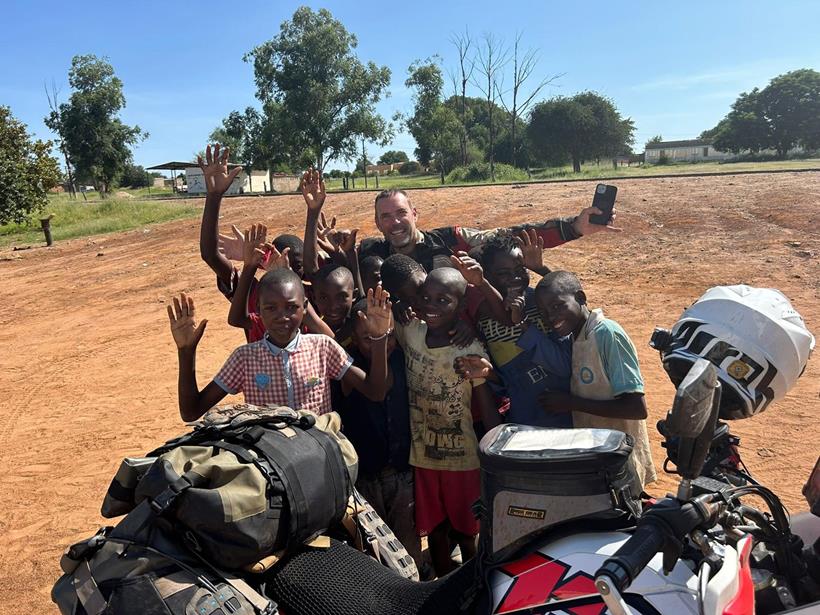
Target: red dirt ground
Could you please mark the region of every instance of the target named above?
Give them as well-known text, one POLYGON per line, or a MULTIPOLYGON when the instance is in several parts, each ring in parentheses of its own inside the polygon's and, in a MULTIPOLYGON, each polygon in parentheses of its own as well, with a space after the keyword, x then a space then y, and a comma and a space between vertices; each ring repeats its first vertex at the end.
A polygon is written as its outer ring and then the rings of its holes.
MULTIPOLYGON (((4 394, 0 418, 0 490, 6 503, 0 510, 0 589, 20 612, 51 612, 49 590, 59 574, 58 559, 65 546, 94 532, 103 523, 98 511, 107 486, 122 457, 139 454, 184 431, 176 407, 176 356, 164 308, 171 295, 185 290, 196 298, 199 317, 211 320, 198 354, 200 381, 203 385, 233 348, 244 342, 242 333, 226 324, 228 304, 214 288, 214 277, 198 255, 198 220, 185 220, 112 235, 63 242, 50 249, 0 253, 0 281, 7 297, 0 307, 0 389, 4 394)), ((579 273, 591 302, 623 325, 637 345, 645 379, 652 424, 666 412, 674 391, 647 341, 655 325, 670 326, 685 307, 712 285, 741 283, 775 287, 787 294, 813 331, 820 332, 820 173, 792 173, 619 181, 619 224, 625 232, 600 234, 546 252, 547 264, 579 273)), ((820 359, 813 359, 793 392, 762 415, 732 425, 742 439, 745 462, 760 480, 774 488, 793 512, 807 508, 799 492, 820 452, 818 405, 820 359)), ((576 213, 591 200, 594 182, 412 191, 422 228, 456 224, 485 228, 576 213)), ((227 199, 223 207, 223 227, 265 221, 274 232, 302 233, 303 205, 299 196, 227 199)), ((349 226, 373 234, 372 193, 329 196, 326 208, 349 226)), ((664 460, 657 435, 653 439, 656 465, 664 460)), ((659 495, 674 485, 668 478, 654 488, 659 495)))

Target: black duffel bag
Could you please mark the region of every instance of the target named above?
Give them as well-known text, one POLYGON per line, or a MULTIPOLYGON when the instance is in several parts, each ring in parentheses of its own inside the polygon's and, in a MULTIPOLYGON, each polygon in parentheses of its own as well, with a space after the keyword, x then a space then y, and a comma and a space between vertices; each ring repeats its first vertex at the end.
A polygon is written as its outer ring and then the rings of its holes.
POLYGON ((128 512, 143 501, 149 502, 152 513, 145 523, 161 518, 174 524, 188 546, 206 560, 223 569, 246 568, 272 555, 312 540, 343 519, 352 484, 337 435, 314 427, 316 417, 309 413, 298 413, 288 408, 260 408, 242 405, 213 414, 190 433, 170 441, 146 456, 155 459, 150 465, 144 461, 132 467, 140 474, 135 477, 121 470, 112 483, 103 506, 103 515, 110 517, 128 512))

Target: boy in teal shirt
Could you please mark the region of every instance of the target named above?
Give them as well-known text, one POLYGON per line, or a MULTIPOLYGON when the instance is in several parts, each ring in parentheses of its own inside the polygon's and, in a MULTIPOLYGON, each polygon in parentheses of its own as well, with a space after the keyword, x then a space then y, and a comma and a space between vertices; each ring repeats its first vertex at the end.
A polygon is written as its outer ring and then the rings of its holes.
MULTIPOLYGON (((566 270, 548 273, 535 288, 536 304, 543 319, 557 336, 572 335, 572 374, 569 394, 555 391, 545 392, 540 398, 543 408, 549 412, 572 412, 574 428, 585 427, 615 429, 631 435, 634 439, 633 458, 642 487, 657 480, 651 454, 646 426, 647 411, 644 396, 644 386, 638 362, 636 349, 627 334, 618 323, 605 317, 600 309, 590 310, 587 305, 587 298, 577 277, 566 270)), ((538 347, 548 343, 546 335, 535 327, 529 327, 517 344, 523 348, 535 350, 534 357, 538 360, 538 347)))

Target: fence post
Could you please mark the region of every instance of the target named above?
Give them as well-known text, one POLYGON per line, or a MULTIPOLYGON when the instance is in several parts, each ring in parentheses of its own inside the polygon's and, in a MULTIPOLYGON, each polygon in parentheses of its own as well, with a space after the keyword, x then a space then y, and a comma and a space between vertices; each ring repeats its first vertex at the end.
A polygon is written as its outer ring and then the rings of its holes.
POLYGON ((53 240, 50 225, 50 221, 54 216, 53 212, 46 217, 40 218, 41 226, 44 233, 47 246, 49 247, 53 245, 53 240))

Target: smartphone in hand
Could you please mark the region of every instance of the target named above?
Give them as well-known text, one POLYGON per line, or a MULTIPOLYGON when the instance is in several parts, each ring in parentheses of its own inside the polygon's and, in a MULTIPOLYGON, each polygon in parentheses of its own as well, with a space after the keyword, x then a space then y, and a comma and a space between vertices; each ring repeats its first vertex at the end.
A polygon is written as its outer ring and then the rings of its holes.
POLYGON ((597 208, 603 212, 602 214, 592 214, 589 219, 591 223, 601 225, 607 225, 611 219, 617 193, 617 187, 612 185, 598 184, 595 190, 592 206, 597 208))

